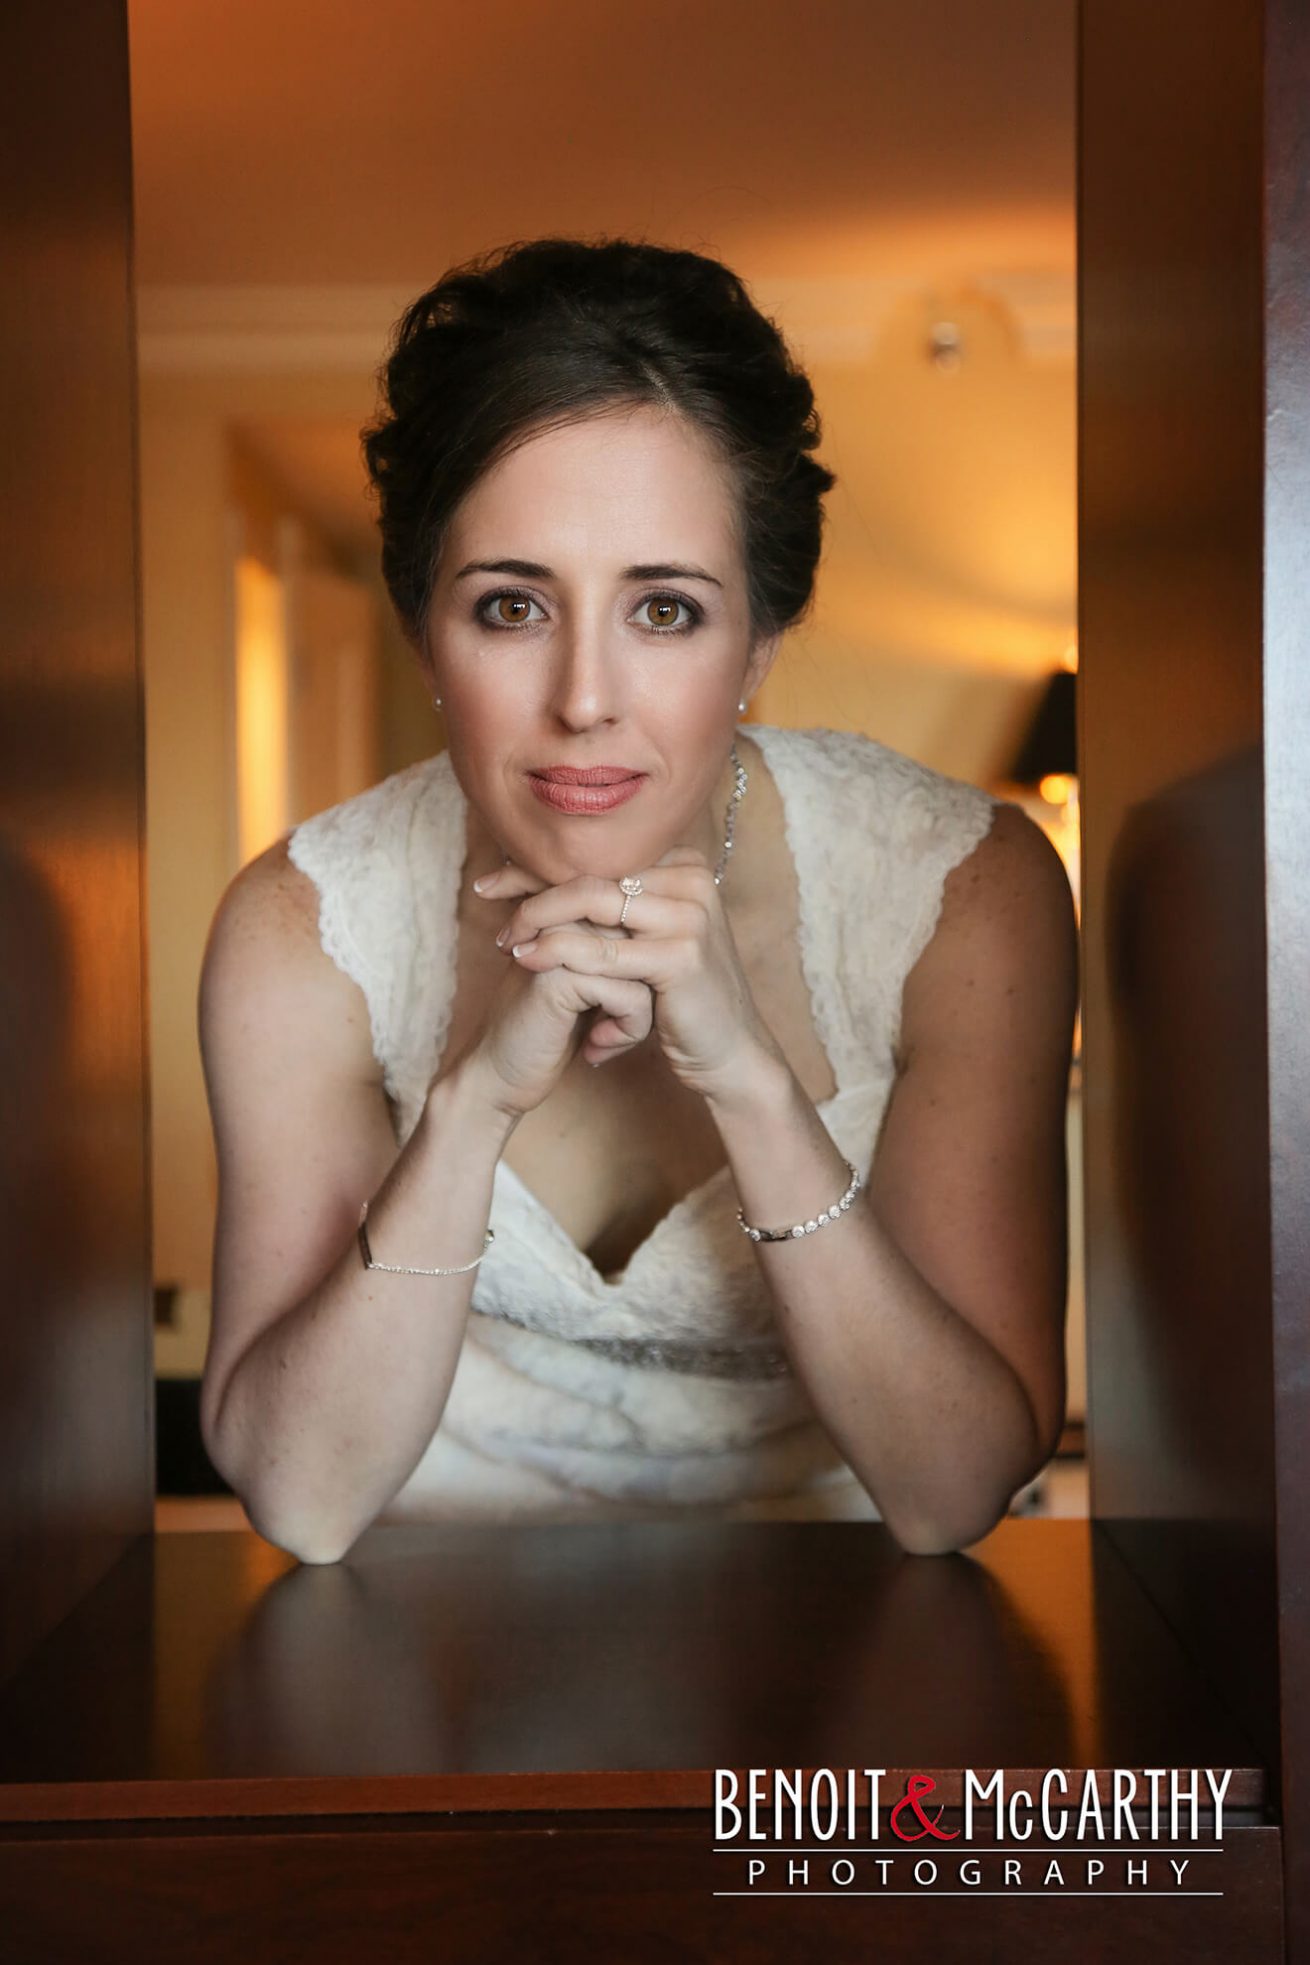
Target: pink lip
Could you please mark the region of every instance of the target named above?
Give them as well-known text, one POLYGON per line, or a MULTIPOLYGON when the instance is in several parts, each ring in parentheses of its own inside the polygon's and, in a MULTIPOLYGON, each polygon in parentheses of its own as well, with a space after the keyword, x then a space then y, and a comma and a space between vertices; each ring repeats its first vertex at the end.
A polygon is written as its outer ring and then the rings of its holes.
POLYGON ((646 774, 628 772, 622 767, 595 766, 584 769, 576 767, 552 767, 544 771, 528 773, 528 781, 535 796, 553 809, 566 814, 583 815, 607 812, 626 802, 638 792, 645 781, 646 774))
POLYGON ((602 764, 588 767, 580 767, 564 765, 541 768, 531 774, 562 783, 585 785, 610 785, 641 774, 633 771, 630 767, 602 764))

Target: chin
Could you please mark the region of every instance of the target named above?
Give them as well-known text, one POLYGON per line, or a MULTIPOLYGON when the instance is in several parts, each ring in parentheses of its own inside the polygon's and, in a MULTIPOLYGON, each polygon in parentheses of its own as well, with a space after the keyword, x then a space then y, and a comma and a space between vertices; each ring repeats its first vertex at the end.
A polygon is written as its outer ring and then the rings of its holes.
MULTIPOLYGON (((571 855, 565 845, 543 838, 539 831, 525 841, 522 853, 511 848, 511 856, 535 876, 554 886, 571 879, 588 876, 617 880, 639 868, 652 866, 666 848, 662 845, 624 844, 615 837, 605 838, 594 836, 585 855, 571 855)), ((588 826, 595 828, 595 821, 587 821, 588 826)))
POLYGON ((552 885, 559 885, 571 879, 587 877, 617 881, 626 874, 641 866, 648 866, 654 863, 649 859, 634 858, 630 863, 626 858, 621 864, 610 858, 602 859, 598 856, 585 863, 580 863, 563 858, 546 865, 534 863, 531 870, 552 885))

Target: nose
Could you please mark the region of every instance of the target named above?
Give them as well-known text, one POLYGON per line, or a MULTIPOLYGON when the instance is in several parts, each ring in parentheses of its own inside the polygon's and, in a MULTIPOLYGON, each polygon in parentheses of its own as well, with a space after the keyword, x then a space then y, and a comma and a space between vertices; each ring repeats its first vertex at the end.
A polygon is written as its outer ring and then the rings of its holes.
POLYGON ((623 683, 617 651, 613 648, 607 624, 601 616, 579 610, 562 623, 553 640, 553 662, 550 709, 566 728, 580 732, 615 719, 620 712, 623 683))

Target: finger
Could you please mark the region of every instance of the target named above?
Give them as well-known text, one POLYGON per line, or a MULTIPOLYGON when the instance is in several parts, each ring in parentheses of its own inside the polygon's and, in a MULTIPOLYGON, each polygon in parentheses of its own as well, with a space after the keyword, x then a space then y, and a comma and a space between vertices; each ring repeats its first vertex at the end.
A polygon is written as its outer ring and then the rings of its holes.
POLYGON ((544 930, 539 937, 510 946, 514 958, 523 967, 538 973, 562 967, 575 973, 641 981, 658 988, 667 985, 684 968, 689 944, 685 939, 661 939, 648 936, 621 938, 601 936, 582 928, 566 926, 544 930))
MULTIPOLYGON (((568 984, 580 988, 598 1014, 583 1039, 583 1048, 597 1056, 630 1050, 650 1035, 654 1021, 653 993, 646 985, 621 979, 575 978, 569 975, 568 984)), ((561 981, 567 972, 559 971, 561 981)))
POLYGON ((581 917, 533 904, 515 909, 496 937, 497 945, 506 953, 547 933, 571 926, 600 937, 622 940, 639 933, 644 937, 658 935, 670 938, 697 933, 705 914, 692 902, 668 899, 646 893, 629 901, 626 922, 600 922, 591 917, 581 917))
MULTIPOLYGON (((641 875, 644 891, 668 897, 700 901, 703 905, 718 900, 718 889, 711 868, 705 857, 694 848, 676 847, 641 875)), ((636 908, 642 897, 638 897, 631 906, 636 908)))
POLYGON ((648 1010, 643 1014, 635 1011, 626 1018, 610 1014, 597 1018, 588 1032, 588 1041, 595 1049, 608 1051, 630 1048, 649 1034, 652 1023, 648 1010))
POLYGON ((616 1019, 607 1016, 595 1022, 587 1033, 582 1049, 587 1062, 594 1065, 599 1065, 617 1056, 630 1053, 642 1039, 627 1031, 616 1019))
POLYGON ((497 945, 507 948, 516 942, 526 941, 546 927, 587 920, 593 921, 597 926, 617 927, 624 897, 615 882, 595 875, 583 875, 536 891, 513 909, 497 935, 497 945))
POLYGON ((705 903, 701 878, 672 869, 643 876, 643 894, 626 898, 615 882, 588 875, 525 898, 512 912, 497 934, 497 944, 506 950, 550 928, 588 921, 599 927, 622 928, 625 933, 676 935, 695 931, 696 919, 684 911, 691 902, 705 903), (654 886, 644 885, 648 878, 654 878, 654 886))
POLYGON ((540 981, 550 987, 555 999, 566 1014, 575 1018, 595 1009, 614 1014, 639 1033, 652 1026, 654 1018, 654 1001, 652 989, 642 980, 577 971, 558 966, 541 972, 540 981))
POLYGON ((550 884, 518 863, 507 859, 504 864, 481 876, 473 884, 473 891, 481 898, 504 900, 518 895, 535 893, 546 889, 550 884))
POLYGON ((611 1016, 606 1016, 595 1021, 588 1032, 588 1042, 594 1048, 607 1050, 628 1045, 631 1040, 629 1032, 624 1029, 617 1019, 611 1016))
POLYGON ((647 985, 622 979, 607 979, 593 991, 597 999, 596 1008, 604 1013, 600 1021, 613 1025, 619 1036, 631 1042, 640 1041, 651 1032, 654 1022, 654 1006, 652 993, 647 985))
POLYGON ((605 989, 605 1000, 596 1008, 600 1011, 583 1041, 583 1049, 592 1063, 603 1063, 607 1057, 617 1057, 621 1051, 631 1051, 654 1031, 654 998, 644 983, 609 983, 605 989))

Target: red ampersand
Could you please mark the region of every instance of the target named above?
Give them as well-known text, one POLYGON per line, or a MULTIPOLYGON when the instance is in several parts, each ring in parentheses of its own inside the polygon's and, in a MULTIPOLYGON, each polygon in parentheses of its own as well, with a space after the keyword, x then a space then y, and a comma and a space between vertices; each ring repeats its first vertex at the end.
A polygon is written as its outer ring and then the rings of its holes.
POLYGON ((939 1808, 938 1815, 932 1822, 927 1819, 920 1804, 921 1797, 935 1789, 936 1784, 932 1777, 922 1774, 912 1774, 907 1781, 907 1792, 893 1807, 889 1819, 892 1830, 903 1840, 912 1841, 922 1839, 924 1835, 931 1835, 942 1840, 956 1839, 961 1831, 943 1831, 937 1825, 944 1808, 939 1808), (905 1834, 897 1827, 897 1817, 907 1805, 911 1807, 922 1826, 920 1834, 905 1834))

